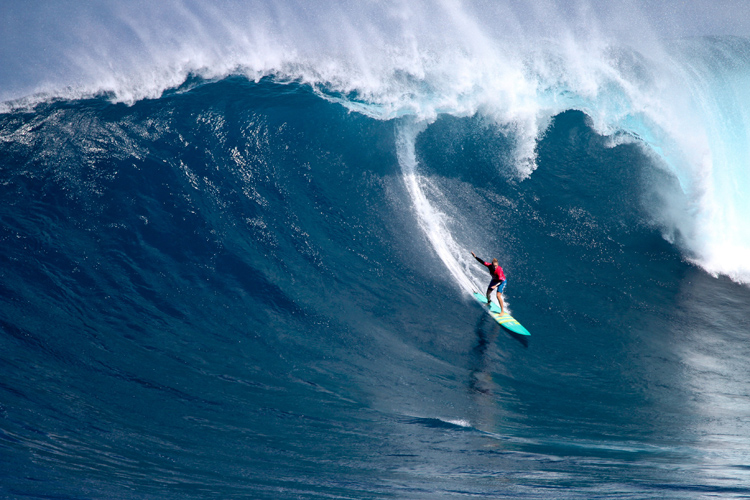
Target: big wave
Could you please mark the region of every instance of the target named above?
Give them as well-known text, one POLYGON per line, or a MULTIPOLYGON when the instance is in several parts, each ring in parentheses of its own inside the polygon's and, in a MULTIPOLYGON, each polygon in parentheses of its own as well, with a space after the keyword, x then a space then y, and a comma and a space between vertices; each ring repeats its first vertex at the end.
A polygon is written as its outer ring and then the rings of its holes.
POLYGON ((48 5, 34 15, 20 8, 8 9, 9 29, 3 37, 5 68, 1 74, 5 112, 58 97, 75 98, 104 94, 115 101, 129 103, 160 96, 168 89, 188 90, 195 76, 208 81, 239 73, 255 81, 271 75, 277 82, 293 81, 308 85, 323 97, 372 118, 402 121, 398 139, 405 179, 411 179, 413 201, 428 235, 438 251, 459 282, 472 281, 459 255, 465 250, 459 241, 442 247, 446 230, 438 222, 445 214, 425 200, 417 159, 411 153, 418 132, 441 115, 480 116, 511 139, 516 177, 524 180, 536 170, 537 145, 554 117, 567 110, 584 111, 596 131, 611 138, 613 145, 634 141, 652 155, 654 168, 663 169, 678 182, 653 187, 650 221, 693 262, 713 274, 724 274, 739 282, 750 283, 750 226, 741 223, 750 211, 745 193, 750 189, 750 153, 748 149, 750 101, 744 92, 750 79, 750 41, 734 37, 693 37, 696 19, 709 13, 732 29, 742 12, 718 12, 706 6, 692 8, 680 21, 664 24, 665 11, 581 3, 572 8, 557 2, 464 3, 460 2, 377 2, 349 7, 330 2, 241 3, 228 1, 212 6, 174 0, 153 5, 145 3, 81 5, 74 2, 48 5), (47 42, 56 39, 60 41, 52 50, 47 42))

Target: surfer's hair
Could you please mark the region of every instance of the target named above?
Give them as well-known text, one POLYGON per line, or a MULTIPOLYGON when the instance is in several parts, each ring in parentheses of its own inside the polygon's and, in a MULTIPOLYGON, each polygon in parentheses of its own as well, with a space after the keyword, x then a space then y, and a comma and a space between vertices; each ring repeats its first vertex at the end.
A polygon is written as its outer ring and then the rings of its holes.
POLYGON ((492 261, 493 264, 497 264, 498 262, 496 258, 493 258, 492 261))

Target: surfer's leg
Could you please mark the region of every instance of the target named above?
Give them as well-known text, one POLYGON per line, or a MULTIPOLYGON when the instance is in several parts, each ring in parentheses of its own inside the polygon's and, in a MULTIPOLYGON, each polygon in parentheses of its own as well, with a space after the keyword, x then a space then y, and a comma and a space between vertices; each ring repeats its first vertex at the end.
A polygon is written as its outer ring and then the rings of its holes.
POLYGON ((486 292, 486 297, 488 306, 490 303, 491 305, 491 294, 494 289, 492 286, 489 286, 486 292))
POLYGON ((501 314, 505 313, 504 312, 504 302, 502 297, 502 293, 504 290, 505 286, 507 282, 504 279, 503 281, 499 283, 496 287, 496 292, 501 311, 501 314))

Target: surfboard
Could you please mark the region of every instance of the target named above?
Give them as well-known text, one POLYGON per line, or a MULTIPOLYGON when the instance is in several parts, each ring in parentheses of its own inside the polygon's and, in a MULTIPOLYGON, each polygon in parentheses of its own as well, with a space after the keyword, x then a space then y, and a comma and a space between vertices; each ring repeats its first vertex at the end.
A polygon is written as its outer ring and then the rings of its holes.
POLYGON ((526 328, 524 327, 508 313, 501 314, 499 306, 493 302, 491 303, 490 307, 487 307, 487 303, 486 296, 479 293, 472 293, 473 297, 484 306, 485 309, 488 313, 498 324, 510 331, 519 335, 529 336, 530 334, 526 328))

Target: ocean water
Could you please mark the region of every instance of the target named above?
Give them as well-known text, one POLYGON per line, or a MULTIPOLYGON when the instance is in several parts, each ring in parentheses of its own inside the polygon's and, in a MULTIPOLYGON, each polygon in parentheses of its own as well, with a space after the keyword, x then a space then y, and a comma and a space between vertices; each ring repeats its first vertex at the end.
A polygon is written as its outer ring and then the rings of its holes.
POLYGON ((750 39, 743 30, 743 3, 588 4, 447 2, 373 2, 345 8, 334 3, 168 3, 3 5, 0 83, 0 499, 559 498, 750 498, 750 201, 750 39), (532 336, 517 337, 496 324, 469 296, 489 280, 469 252, 499 260, 507 275, 506 304, 532 336))

